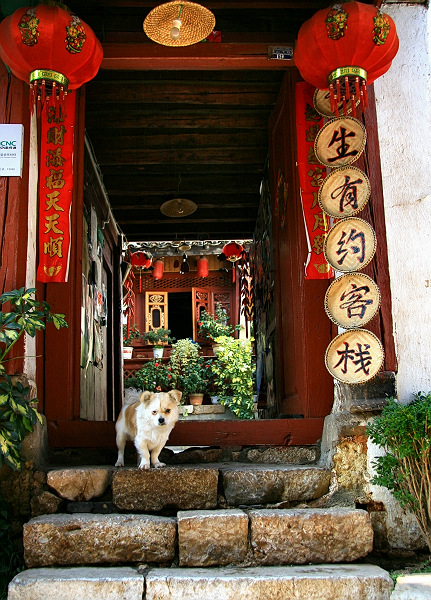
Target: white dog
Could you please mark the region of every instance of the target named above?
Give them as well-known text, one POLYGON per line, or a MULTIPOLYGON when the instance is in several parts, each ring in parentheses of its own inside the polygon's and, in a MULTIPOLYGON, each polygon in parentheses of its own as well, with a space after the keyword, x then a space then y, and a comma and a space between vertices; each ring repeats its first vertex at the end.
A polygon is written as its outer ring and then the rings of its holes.
POLYGON ((139 400, 123 406, 116 424, 116 442, 118 449, 118 457, 115 466, 119 467, 124 466, 124 449, 127 440, 133 440, 138 452, 138 468, 143 469, 149 469, 151 456, 151 465, 157 469, 166 465, 157 459, 179 417, 179 405, 183 392, 176 390, 168 392, 155 393, 147 391, 142 392, 139 400))

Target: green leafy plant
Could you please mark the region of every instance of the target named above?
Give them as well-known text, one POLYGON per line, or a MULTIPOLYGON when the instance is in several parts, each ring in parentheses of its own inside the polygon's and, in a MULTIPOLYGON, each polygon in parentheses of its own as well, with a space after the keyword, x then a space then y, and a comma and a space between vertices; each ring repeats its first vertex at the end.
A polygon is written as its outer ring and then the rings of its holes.
POLYGON ((161 346, 174 342, 175 338, 170 337, 171 331, 172 330, 160 328, 158 329, 152 330, 144 333, 142 336, 143 341, 147 343, 154 344, 157 348, 157 346, 161 346))
POLYGON ((196 393, 200 393, 204 394, 208 391, 211 377, 211 365, 202 357, 198 357, 196 361, 190 361, 186 363, 179 378, 179 389, 182 389, 184 395, 196 393))
POLYGON ((217 304, 215 314, 207 313, 204 309, 201 314, 198 323, 198 334, 201 338, 212 341, 219 336, 231 336, 236 331, 240 330, 242 326, 238 325, 232 327, 228 322, 230 318, 223 309, 220 304, 217 304))
POLYGON ((373 442, 385 450, 386 454, 376 459, 373 464, 376 470, 372 483, 388 488, 399 502, 401 506, 408 509, 413 513, 424 536, 428 547, 431 551, 431 398, 431 391, 426 396, 420 391, 410 404, 400 404, 393 398, 389 398, 387 404, 383 409, 380 417, 376 418, 368 428, 368 435, 373 442))
MULTIPOLYGON (((37 331, 44 329, 47 323, 52 322, 56 328, 68 327, 63 314, 51 312, 49 304, 45 302, 40 303, 34 299, 35 289, 31 288, 27 289, 22 288, 3 293, 0 297, 2 308, 0 315, 0 464, 5 463, 16 471, 22 467, 21 446, 26 433, 32 432, 37 421, 42 422, 42 417, 34 407, 28 401, 28 388, 24 386, 18 377, 11 377, 7 372, 8 354, 24 333, 34 338, 37 331), (9 304, 9 311, 3 309, 9 304)), ((37 399, 33 399, 32 403, 37 403, 37 399)))
POLYGON ((182 383, 183 383, 181 378, 185 370, 190 363, 196 363, 199 357, 199 351, 200 345, 189 338, 178 339, 178 341, 172 345, 172 349, 169 364, 172 370, 173 384, 177 389, 181 389, 182 383))
POLYGON ((212 369, 215 380, 218 380, 218 394, 220 403, 228 406, 237 417, 253 419, 253 375, 254 367, 252 362, 251 349, 251 341, 236 339, 230 336, 220 336, 215 339, 215 342, 221 345, 220 351, 212 363, 212 369))
POLYGON ((172 385, 173 379, 170 366, 156 360, 151 360, 145 364, 142 368, 135 373, 135 379, 138 384, 138 387, 144 390, 154 392, 167 391, 175 387, 172 385))
POLYGON ((129 346, 131 345, 133 341, 137 341, 142 337, 139 330, 138 326, 135 324, 129 328, 129 332, 127 329, 127 325, 123 325, 123 345, 125 346, 129 346))

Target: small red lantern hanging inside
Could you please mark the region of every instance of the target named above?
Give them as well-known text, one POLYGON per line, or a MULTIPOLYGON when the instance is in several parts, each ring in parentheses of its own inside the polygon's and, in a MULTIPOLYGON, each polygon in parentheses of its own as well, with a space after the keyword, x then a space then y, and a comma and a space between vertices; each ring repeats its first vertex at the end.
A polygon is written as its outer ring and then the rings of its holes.
POLYGON ((395 25, 391 17, 371 5, 352 1, 343 3, 337 3, 328 8, 319 11, 303 24, 299 32, 294 55, 295 63, 305 81, 322 90, 330 90, 332 112, 338 116, 338 107, 341 102, 345 115, 347 112, 347 104, 351 101, 352 111, 355 116, 356 105, 359 100, 363 109, 367 106, 366 82, 370 84, 388 70, 398 50, 399 44, 395 25))
POLYGON ((239 260, 244 249, 241 245, 235 242, 230 242, 223 247, 222 253, 228 261, 232 262, 232 280, 235 281, 235 270, 236 268, 235 263, 239 260))
POLYGON ((30 96, 31 112, 37 102, 38 114, 42 105, 64 108, 67 91, 76 89, 94 77, 98 72, 103 56, 102 47, 91 28, 82 21, 63 4, 49 0, 40 2, 37 6, 19 8, 0 23, 0 56, 16 77, 30 84, 31 92, 30 96))
POLYGON ((160 259, 156 259, 153 265, 152 277, 157 280, 158 280, 162 279, 164 271, 164 264, 162 260, 160 259))
POLYGON ((148 253, 142 251, 138 251, 130 254, 130 261, 133 267, 136 267, 142 269, 149 269, 152 263, 152 256, 148 253))
POLYGON ((205 278, 208 277, 209 273, 209 266, 208 259, 204 257, 200 257, 197 262, 197 276, 201 278, 205 278))

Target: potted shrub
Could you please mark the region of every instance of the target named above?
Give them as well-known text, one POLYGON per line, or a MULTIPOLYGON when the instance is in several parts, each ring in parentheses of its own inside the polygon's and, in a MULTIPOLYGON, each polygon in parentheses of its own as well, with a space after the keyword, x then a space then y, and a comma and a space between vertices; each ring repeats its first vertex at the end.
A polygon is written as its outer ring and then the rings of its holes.
POLYGON ((228 406, 231 411, 240 418, 247 418, 252 419, 254 415, 253 404, 253 374, 254 366, 252 362, 251 349, 251 341, 236 339, 229 336, 216 337, 216 342, 220 344, 220 350, 217 356, 213 361, 212 366, 214 377, 218 379, 219 394, 219 400, 221 404, 228 406))
POLYGON ((136 324, 134 324, 127 329, 127 325, 123 325, 123 359, 131 359, 133 351, 132 342, 140 339, 141 335, 138 328, 136 324))
POLYGON ((183 395, 188 395, 189 400, 191 405, 197 405, 202 404, 204 395, 208 391, 210 380, 210 372, 211 368, 209 363, 205 361, 203 357, 198 357, 198 359, 194 361, 190 361, 186 363, 179 378, 180 383, 180 387, 183 391, 183 395))
POLYGON ((171 372, 171 367, 158 361, 155 359, 146 363, 139 371, 135 372, 135 381, 138 387, 144 391, 157 392, 168 391, 174 388, 173 384, 173 380, 171 372))
POLYGON ((232 336, 234 332, 241 329, 241 325, 231 326, 228 322, 230 318, 223 309, 220 304, 217 304, 215 314, 208 313, 204 310, 201 314, 198 323, 198 336, 204 339, 213 342, 213 350, 215 355, 218 351, 218 345, 215 341, 216 338, 222 336, 232 336))
POLYGON ((188 338, 183 338, 174 343, 172 346, 171 354, 169 364, 172 370, 173 384, 177 389, 181 389, 179 386, 183 383, 180 378, 189 362, 196 362, 199 357, 199 344, 188 338))
POLYGON ((170 336, 171 331, 169 329, 159 328, 145 332, 142 336, 143 341, 149 344, 153 344, 153 354, 154 358, 160 358, 163 356, 163 352, 164 346, 175 341, 170 336))

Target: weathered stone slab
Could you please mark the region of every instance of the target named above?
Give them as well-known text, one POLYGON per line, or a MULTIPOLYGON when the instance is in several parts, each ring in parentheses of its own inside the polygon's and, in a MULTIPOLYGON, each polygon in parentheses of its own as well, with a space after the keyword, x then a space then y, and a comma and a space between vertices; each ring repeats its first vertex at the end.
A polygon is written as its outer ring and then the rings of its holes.
POLYGON ((48 472, 47 477, 47 482, 50 487, 57 491, 60 496, 71 501, 88 501, 103 494, 108 486, 110 469, 105 467, 81 467, 77 468, 59 469, 48 472))
POLYGON ((129 567, 73 567, 60 569, 50 568, 31 569, 18 574, 9 585, 8 600, 81 600, 85 599, 98 600, 142 600, 144 591, 144 577, 134 569, 129 567))
POLYGON ((157 511, 168 508, 175 510, 211 509, 216 507, 217 501, 218 470, 213 468, 200 468, 178 466, 169 468, 143 470, 135 469, 122 469, 115 472, 113 476, 112 487, 114 504, 121 510, 157 511))
POLYGON ((243 511, 235 510, 203 511, 181 511, 177 514, 178 526, 179 560, 180 566, 208 566, 233 564, 242 562, 246 556, 248 548, 248 517, 243 511))
POLYGON ((290 509, 286 510, 266 509, 250 511, 251 544, 255 560, 261 565, 350 562, 367 555, 373 548, 373 530, 367 511, 339 508, 331 509, 290 509))
POLYGON ((391 596, 391 600, 429 600, 431 597, 431 574, 427 573, 415 573, 417 574, 403 575, 398 577, 396 583, 395 588, 391 596))
POLYGON ((109 515, 79 514, 74 515, 58 514, 32 518, 24 527, 23 536, 25 561, 28 567, 59 565, 148 562, 165 563, 172 561, 175 555, 176 522, 175 518, 144 515, 125 515, 113 514, 109 515))
POLYGON ((39 495, 32 498, 31 501, 31 506, 32 516, 35 517, 39 515, 55 513, 58 509, 63 501, 62 499, 48 491, 43 491, 39 495))
POLYGON ((146 600, 269 600, 389 600, 393 584, 387 572, 373 565, 332 565, 308 566, 298 567, 269 567, 234 569, 227 568, 211 569, 198 568, 182 569, 167 569, 151 570, 146 577, 146 600))
POLYGON ((321 467, 301 466, 282 466, 249 465, 230 467, 223 467, 222 472, 224 491, 227 503, 231 506, 273 503, 283 501, 303 501, 318 498, 328 492, 330 480, 330 470, 321 467))
POLYGON ((285 447, 271 447, 267 448, 263 447, 246 449, 242 452, 251 463, 280 464, 308 464, 316 462, 319 457, 319 452, 317 446, 287 446, 285 447))

